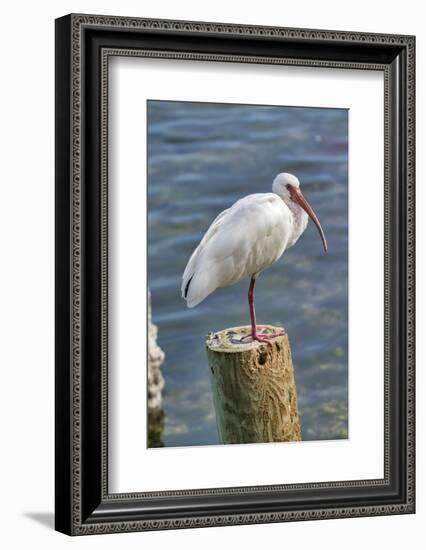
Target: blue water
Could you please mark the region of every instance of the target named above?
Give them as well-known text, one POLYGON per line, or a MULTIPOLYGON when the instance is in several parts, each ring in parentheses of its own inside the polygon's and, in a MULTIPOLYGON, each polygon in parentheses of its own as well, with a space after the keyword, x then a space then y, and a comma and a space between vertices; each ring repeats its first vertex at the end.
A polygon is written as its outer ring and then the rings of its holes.
POLYGON ((248 280, 231 287, 217 290, 196 308, 189 310, 180 296, 181 276, 191 253, 216 215, 241 197, 254 192, 270 192, 273 177, 280 172, 290 172, 298 176, 305 196, 319 217, 327 237, 330 252, 324 255, 317 229, 310 223, 301 240, 258 278, 256 299, 257 323, 282 325, 288 331, 291 342, 304 440, 335 439, 348 437, 348 369, 347 358, 348 336, 348 119, 347 110, 148 101, 148 274, 151 293, 153 318, 159 329, 158 341, 167 356, 162 369, 166 384, 163 396, 165 419, 162 440, 165 446, 201 445, 218 443, 204 343, 207 332, 249 323, 247 300, 248 280))

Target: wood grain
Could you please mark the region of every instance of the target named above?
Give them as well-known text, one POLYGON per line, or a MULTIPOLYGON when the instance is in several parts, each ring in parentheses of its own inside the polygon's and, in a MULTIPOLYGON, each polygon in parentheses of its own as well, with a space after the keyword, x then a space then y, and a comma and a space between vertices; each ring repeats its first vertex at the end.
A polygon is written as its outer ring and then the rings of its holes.
MULTIPOLYGON (((256 342, 251 342, 249 338, 243 344, 239 340, 250 333, 250 327, 236 327, 213 334, 209 334, 206 341, 207 354, 220 443, 249 443, 301 441, 300 421, 298 412, 297 395, 289 340, 287 334, 272 339, 272 345, 256 342)), ((264 333, 278 332, 283 329, 262 325, 259 329, 264 333)))

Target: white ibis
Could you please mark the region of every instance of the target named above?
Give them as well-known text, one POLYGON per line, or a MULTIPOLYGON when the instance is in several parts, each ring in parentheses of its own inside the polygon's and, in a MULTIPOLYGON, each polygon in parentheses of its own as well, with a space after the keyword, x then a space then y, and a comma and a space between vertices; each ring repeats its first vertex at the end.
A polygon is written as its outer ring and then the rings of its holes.
POLYGON ((216 289, 234 284, 246 277, 250 277, 248 297, 251 323, 251 339, 267 343, 271 338, 285 333, 263 334, 257 333, 254 300, 256 279, 259 274, 279 259, 286 250, 295 244, 307 227, 309 216, 318 229, 325 252, 327 251, 327 242, 319 220, 302 194, 298 178, 289 173, 280 173, 274 179, 271 193, 261 193, 251 194, 237 201, 229 208, 220 213, 210 226, 190 258, 183 275, 181 290, 189 308, 195 307, 216 289))

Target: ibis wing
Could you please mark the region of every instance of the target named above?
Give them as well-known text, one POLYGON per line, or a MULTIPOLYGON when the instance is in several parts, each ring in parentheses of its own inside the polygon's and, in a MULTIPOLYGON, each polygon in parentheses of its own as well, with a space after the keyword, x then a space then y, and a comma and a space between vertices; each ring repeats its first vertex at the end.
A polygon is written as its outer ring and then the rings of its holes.
POLYGON ((184 272, 182 283, 182 296, 186 299, 188 307, 194 307, 217 288, 234 284, 245 277, 261 271, 271 264, 281 255, 286 243, 282 225, 283 215, 283 202, 275 194, 263 194, 249 195, 218 215, 209 228, 198 246, 193 253, 184 272))
POLYGON ((198 246, 193 252, 188 262, 183 275, 181 289, 182 293, 182 297, 186 299, 191 282, 198 267, 200 267, 200 257, 207 244, 210 240, 218 231, 225 215, 231 209, 226 209, 219 214, 214 220, 204 235, 198 246))

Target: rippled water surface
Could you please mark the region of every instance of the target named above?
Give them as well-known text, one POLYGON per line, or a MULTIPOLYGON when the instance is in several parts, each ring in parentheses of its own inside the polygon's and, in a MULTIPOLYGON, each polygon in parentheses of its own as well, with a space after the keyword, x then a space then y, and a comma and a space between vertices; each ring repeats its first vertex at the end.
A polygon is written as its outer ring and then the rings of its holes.
POLYGON ((329 252, 325 255, 316 229, 311 222, 296 245, 258 279, 256 301, 258 323, 285 325, 291 341, 304 440, 347 438, 348 433, 347 412, 348 388, 347 346, 348 342, 347 264, 348 230, 348 125, 347 110, 149 101, 148 106, 148 271, 154 321, 159 327, 159 344, 167 356, 162 369, 166 384, 164 392, 164 428, 161 438, 165 446, 201 445, 218 443, 204 343, 207 332, 249 323, 247 300, 248 280, 215 292, 194 309, 188 309, 180 296, 181 276, 191 253, 216 215, 241 197, 254 192, 270 192, 273 177, 280 172, 290 172, 298 176, 305 195, 320 219, 328 240, 329 252))

